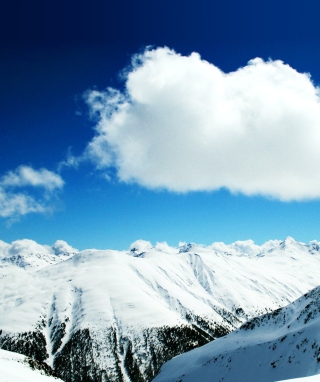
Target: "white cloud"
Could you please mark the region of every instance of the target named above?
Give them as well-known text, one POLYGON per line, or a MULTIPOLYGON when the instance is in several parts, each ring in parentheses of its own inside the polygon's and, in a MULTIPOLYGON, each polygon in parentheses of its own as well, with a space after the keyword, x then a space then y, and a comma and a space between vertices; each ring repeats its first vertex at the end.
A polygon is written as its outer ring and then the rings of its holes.
POLYGON ((57 174, 46 169, 35 170, 28 166, 20 166, 14 171, 9 172, 0 178, 0 217, 9 218, 11 222, 18 219, 21 215, 25 215, 31 213, 45 213, 52 212, 54 208, 52 202, 55 196, 54 191, 63 187, 64 183, 63 179, 57 174), (40 187, 43 191, 40 196, 36 196, 32 195, 32 189, 40 187))
POLYGON ((69 245, 68 244, 68 243, 62 240, 57 240, 52 247, 52 248, 56 256, 63 254, 69 253, 74 253, 78 252, 78 250, 69 245))
POLYGON ((52 246, 40 244, 33 240, 27 239, 21 239, 11 242, 13 243, 9 244, 1 240, 0 241, 0 258, 8 256, 19 255, 28 255, 32 253, 49 254, 54 254, 58 256, 63 254, 70 253, 74 253, 79 251, 68 244, 68 243, 62 240, 57 240, 52 246))
POLYGON ((47 254, 51 254, 52 250, 50 246, 46 245, 42 245, 32 240, 28 239, 20 239, 22 240, 17 240, 12 242, 8 251, 8 255, 27 255, 33 253, 47 254))
POLYGON ((142 252, 150 250, 153 248, 152 244, 148 241, 146 241, 141 239, 134 242, 130 245, 130 250, 135 250, 139 252, 142 252))
POLYGON ((0 241, 0 259, 6 256, 7 256, 8 252, 10 248, 10 244, 7 243, 1 240, 0 241))
POLYGON ((98 118, 95 137, 89 144, 85 154, 102 170, 111 166, 115 167, 120 181, 134 182, 151 189, 166 189, 177 192, 217 190, 224 187, 233 192, 240 192, 247 195, 263 195, 287 201, 320 198, 320 177, 318 171, 320 160, 320 114, 319 89, 314 86, 308 74, 300 73, 280 61, 264 61, 258 58, 250 61, 246 66, 230 73, 224 73, 217 67, 203 60, 195 52, 186 58, 167 48, 152 49, 134 57, 132 67, 126 76, 126 89, 124 93, 111 89, 101 92, 95 90, 87 93, 87 101, 93 114, 98 118))
POLYGON ((174 247, 169 246, 167 243, 168 242, 157 242, 155 248, 157 250, 161 252, 163 252, 169 254, 176 254, 178 253, 178 249, 174 247))
MULTIPOLYGON (((208 248, 215 250, 219 252, 223 252, 234 255, 240 255, 245 254, 249 255, 254 256, 260 253, 262 248, 262 247, 257 245, 251 240, 248 240, 244 241, 237 241, 229 245, 222 242, 216 242, 211 244, 208 248)), ((272 242, 277 243, 277 240, 272 242)), ((265 243, 269 245, 269 242, 265 243)))
POLYGON ((63 187, 64 183, 60 175, 46 169, 42 168, 39 170, 35 170, 31 167, 27 166, 19 166, 15 171, 11 171, 2 177, 0 181, 0 185, 6 187, 10 186, 17 187, 27 186, 40 187, 46 188, 44 189, 51 191, 57 188, 59 189, 63 187))
POLYGON ((32 197, 26 194, 9 192, 4 189, 0 187, 0 216, 5 218, 12 217, 16 217, 30 213, 43 213, 47 211, 47 209, 42 203, 37 201, 32 197))
POLYGON ((77 169, 79 165, 85 158, 82 156, 74 156, 72 153, 71 147, 69 147, 68 150, 66 157, 66 159, 62 160, 58 165, 58 170, 59 172, 66 167, 77 169))

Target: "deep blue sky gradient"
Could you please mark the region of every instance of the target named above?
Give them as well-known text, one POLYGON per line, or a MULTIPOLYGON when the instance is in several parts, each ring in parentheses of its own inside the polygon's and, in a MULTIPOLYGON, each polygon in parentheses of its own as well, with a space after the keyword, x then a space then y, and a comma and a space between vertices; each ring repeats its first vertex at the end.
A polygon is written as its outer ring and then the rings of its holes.
MULTIPOLYGON (((144 49, 148 45, 167 46, 182 54, 189 54, 194 51, 226 72, 235 70, 254 57, 280 59, 301 72, 310 72, 315 83, 320 85, 320 35, 318 18, 320 7, 317 2, 275 1, 156 1, 68 1, 62 2, 18 1, 0 6, 0 103, 1 107, 0 124, 0 175, 22 164, 31 165, 35 168, 44 167, 55 171, 59 162, 65 158, 70 147, 75 155, 80 155, 89 140, 93 137, 92 122, 88 117, 88 111, 82 100, 82 93, 89 88, 123 87, 119 72, 130 63, 131 55, 144 49)), ((8 242, 21 238, 30 238, 42 243, 52 244, 56 239, 62 239, 79 248, 126 248, 135 240, 165 241, 176 246, 180 240, 209 244, 214 241, 229 242, 251 238, 258 243, 290 235, 301 241, 320 240, 320 202, 283 203, 258 197, 251 198, 239 195, 230 195, 226 190, 210 193, 192 193, 184 195, 146 190, 138 186, 106 181, 87 163, 76 170, 67 168, 61 173, 66 182, 64 190, 56 201, 56 212, 50 216, 26 215, 9 227, 4 219, 0 220, 0 239, 8 242)))

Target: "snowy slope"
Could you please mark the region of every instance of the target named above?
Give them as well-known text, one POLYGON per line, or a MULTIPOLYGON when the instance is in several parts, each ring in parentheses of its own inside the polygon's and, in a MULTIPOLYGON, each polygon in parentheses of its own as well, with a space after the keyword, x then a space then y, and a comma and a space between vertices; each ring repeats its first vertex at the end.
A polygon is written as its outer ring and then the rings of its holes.
POLYGON ((195 382, 200 380, 204 382, 232 381, 247 382, 271 382, 285 379, 309 376, 320 373, 320 287, 318 287, 287 306, 248 321, 237 330, 204 346, 177 357, 165 364, 153 382, 195 382))
POLYGON ((316 375, 315 375, 307 377, 300 378, 288 379, 284 381, 277 381, 280 382, 319 382, 320 380, 320 374, 316 375))
POLYGON ((313 242, 307 245, 288 238, 284 241, 271 241, 259 247, 250 240, 229 245, 215 243, 207 247, 194 244, 183 244, 176 248, 169 247, 166 243, 160 243, 153 247, 149 242, 139 241, 132 244, 131 250, 122 252, 109 250, 62 251, 68 244, 60 245, 59 250, 43 246, 43 254, 58 257, 60 262, 42 264, 36 254, 41 252, 33 243, 29 254, 25 242, 19 244, 24 250, 19 252, 17 245, 0 242, 1 257, 6 259, 6 266, 0 267, 0 347, 23 353, 41 361, 45 361, 57 371, 61 378, 67 381, 97 380, 107 378, 111 381, 143 381, 152 379, 164 362, 176 355, 206 343, 237 328, 247 319, 285 305, 318 285, 320 264, 319 243, 313 242), (28 265, 8 259, 23 254, 29 260, 28 265), (79 376, 74 373, 74 369, 79 370, 79 376))
POLYGON ((55 377, 46 375, 44 371, 40 369, 40 371, 32 362, 33 368, 30 365, 30 360, 26 357, 20 354, 15 353, 3 350, 0 349, 0 370, 1 382, 62 382, 62 380, 55 377))

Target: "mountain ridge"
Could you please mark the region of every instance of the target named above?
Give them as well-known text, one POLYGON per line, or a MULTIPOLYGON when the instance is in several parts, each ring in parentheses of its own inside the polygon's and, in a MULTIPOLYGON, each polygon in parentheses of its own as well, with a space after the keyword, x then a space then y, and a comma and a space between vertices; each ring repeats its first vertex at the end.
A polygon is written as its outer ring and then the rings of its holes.
POLYGON ((13 350, 47 363, 55 369, 61 379, 68 381, 94 381, 105 378, 111 381, 146 381, 152 379, 163 363, 176 355, 195 348, 236 329, 248 319, 271 311, 287 304, 317 285, 320 260, 320 253, 317 248, 318 242, 303 244, 289 238, 283 241, 271 241, 257 247, 252 241, 237 242, 230 245, 215 243, 210 246, 182 243, 177 249, 161 242, 154 246, 147 242, 140 240, 132 244, 128 251, 100 250, 95 249, 63 253, 61 247, 68 248, 66 243, 60 246, 59 254, 46 247, 45 256, 31 255, 26 247, 36 248, 34 243, 18 243, 23 252, 15 250, 12 256, 32 257, 34 261, 25 267, 22 262, 7 261, 10 254, 9 243, 0 257, 0 323, 0 347, 9 350, 13 350), (59 262, 50 263, 51 256, 59 257, 59 262), (45 267, 43 259, 49 259, 45 267))
POLYGON ((179 356, 166 363, 161 369, 154 382, 169 382, 174 381, 189 382, 202 381, 231 382, 236 380, 240 382, 271 382, 285 379, 309 376, 320 373, 320 285, 292 303, 284 307, 252 319, 243 324, 239 329, 202 347, 179 356))

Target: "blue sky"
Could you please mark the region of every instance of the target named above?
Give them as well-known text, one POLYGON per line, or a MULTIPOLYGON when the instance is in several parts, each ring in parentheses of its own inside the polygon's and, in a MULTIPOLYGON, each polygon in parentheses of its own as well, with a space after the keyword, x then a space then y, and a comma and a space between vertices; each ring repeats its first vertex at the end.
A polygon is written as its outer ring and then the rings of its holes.
MULTIPOLYGON (((87 247, 125 249, 135 240, 165 241, 174 246, 180 241, 209 244, 215 241, 231 242, 250 238, 259 244, 269 239, 284 238, 289 235, 304 242, 320 238, 319 203, 317 152, 309 155, 311 141, 317 144, 320 124, 317 114, 317 99, 311 93, 320 83, 320 62, 317 2, 280 2, 239 2, 125 1, 114 3, 104 1, 52 3, 34 2, 30 5, 21 1, 13 5, 2 5, 0 25, 1 52, 0 71, 1 81, 0 150, 0 189, 3 198, 0 221, 0 239, 8 242, 26 237, 49 245, 61 238, 80 250, 87 247), (244 148, 228 151, 223 144, 198 146, 188 134, 199 125, 219 126, 211 99, 210 85, 207 94, 194 85, 215 81, 210 76, 206 79, 202 58, 225 73, 235 72, 240 68, 247 68, 247 75, 229 83, 233 92, 244 92, 251 113, 251 99, 269 107, 256 110, 267 115, 261 123, 262 130, 228 142, 231 148, 244 148), (107 101, 105 89, 111 87, 122 93, 129 84, 132 89, 127 118, 139 117, 139 123, 122 124, 112 140, 94 146, 94 153, 88 154, 88 145, 109 128, 104 124, 100 133, 96 130, 102 115, 89 116, 98 101, 85 102, 84 93, 94 90, 107 101), (298 97, 280 104, 279 119, 272 111, 272 94, 267 104, 268 93, 262 83, 269 70, 275 70, 294 84, 292 93, 298 97), (142 161, 131 160, 125 145, 156 142, 159 135, 161 143, 150 152, 144 148, 132 154, 136 159, 141 153, 142 161), (148 118, 132 100, 137 92, 147 99, 150 115, 165 115, 165 119, 148 118), (134 54, 140 54, 140 77, 131 76, 131 86, 123 74, 124 67, 132 73, 131 59, 134 54), (291 67, 256 64, 248 66, 248 61, 257 57, 282 61, 291 67), (204 100, 198 111, 191 115, 184 128, 175 124, 200 99, 204 100), (151 93, 157 86, 149 86, 153 78, 166 79, 167 92, 151 93), (299 98, 304 86, 310 92, 297 117, 290 118, 300 106, 299 98), (115 157, 106 165, 102 165, 102 156, 97 157, 97 150, 102 148, 104 155, 111 154, 115 157), (153 52, 163 53, 163 60, 155 55, 146 59, 146 46, 153 46, 153 52), (146 69, 148 62, 153 62, 157 71, 149 76, 146 69), (78 166, 62 165, 71 157, 78 166), (252 91, 248 94, 243 82, 251 82, 252 91), (190 61, 191 52, 197 52, 201 57, 190 61), (170 60, 176 58, 177 72, 170 72, 174 64, 170 60), (313 83, 307 83, 305 72, 310 73, 313 83), (134 140, 140 127, 144 126, 138 141, 134 140), (193 91, 184 99, 184 87, 193 91), (279 168, 278 181, 273 170, 279 168), (160 51, 164 46, 173 51, 160 51), (274 167, 267 166, 276 158, 274 167), (233 170, 236 162, 240 171, 233 170), (252 136, 253 144, 246 146, 252 136), (174 137, 165 141, 166 135, 174 137)), ((243 109, 229 107, 222 122, 221 132, 228 117, 232 126, 239 126, 235 115, 243 109)), ((268 88, 286 92, 281 83, 273 83, 271 78, 268 88)), ((247 131, 246 118, 240 115, 242 130, 247 131)), ((195 130, 195 141, 202 139, 201 130, 195 130)), ((241 96, 231 102, 242 102, 241 96)))

